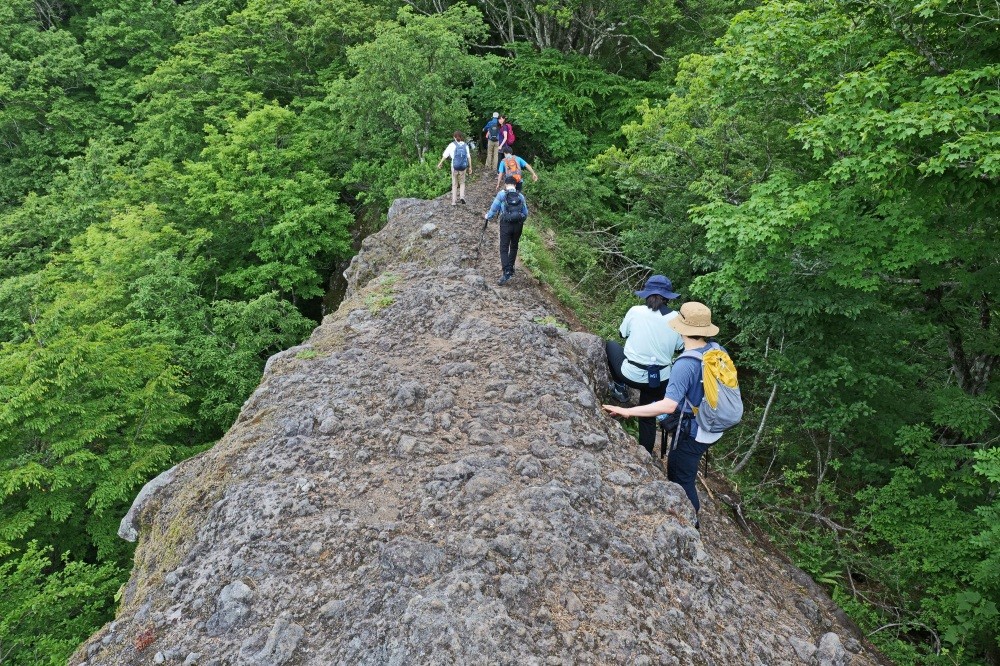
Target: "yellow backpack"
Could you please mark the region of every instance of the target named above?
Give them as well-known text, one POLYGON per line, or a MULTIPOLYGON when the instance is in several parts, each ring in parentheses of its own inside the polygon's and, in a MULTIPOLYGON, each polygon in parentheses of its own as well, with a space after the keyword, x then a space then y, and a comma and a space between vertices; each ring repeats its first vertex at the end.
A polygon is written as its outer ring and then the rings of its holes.
POLYGON ((691 405, 699 429, 713 433, 724 432, 739 423, 742 419, 744 409, 738 382, 736 368, 727 352, 717 343, 712 342, 709 350, 703 352, 699 350, 689 350, 682 353, 678 358, 694 358, 700 361, 702 369, 702 383, 704 390, 704 397, 698 406, 691 405))

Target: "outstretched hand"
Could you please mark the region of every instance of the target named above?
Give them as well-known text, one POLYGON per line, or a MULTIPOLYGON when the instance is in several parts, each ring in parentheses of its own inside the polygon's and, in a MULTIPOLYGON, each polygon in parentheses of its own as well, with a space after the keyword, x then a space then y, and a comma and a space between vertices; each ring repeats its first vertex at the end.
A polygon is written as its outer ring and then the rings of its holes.
POLYGON ((626 408, 614 405, 604 404, 603 403, 602 407, 605 411, 615 416, 628 418, 625 412, 626 408))

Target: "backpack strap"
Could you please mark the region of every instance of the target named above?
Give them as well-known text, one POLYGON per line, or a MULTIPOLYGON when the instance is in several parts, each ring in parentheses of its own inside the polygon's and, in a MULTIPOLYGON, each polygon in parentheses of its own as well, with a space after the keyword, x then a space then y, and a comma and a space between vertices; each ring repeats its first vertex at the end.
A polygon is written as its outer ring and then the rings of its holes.
POLYGON ((674 361, 674 363, 682 359, 687 358, 695 360, 699 363, 701 363, 703 358, 703 352, 696 350, 684 350, 674 361))
MULTIPOLYGON (((703 352, 699 350, 686 350, 674 360, 674 366, 683 359, 689 359, 697 362, 700 367, 703 359, 703 352)), ((692 419, 696 407, 691 403, 687 393, 684 395, 684 403, 690 410, 689 412, 685 412, 685 414, 691 414, 692 419)), ((702 381, 700 377, 698 381, 702 381)))

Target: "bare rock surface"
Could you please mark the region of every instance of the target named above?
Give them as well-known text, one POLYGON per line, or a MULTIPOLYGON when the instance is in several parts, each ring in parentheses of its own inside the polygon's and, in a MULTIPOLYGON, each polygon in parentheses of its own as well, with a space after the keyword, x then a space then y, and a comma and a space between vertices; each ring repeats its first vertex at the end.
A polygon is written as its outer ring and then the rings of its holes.
POLYGON ((135 563, 117 618, 80 647, 70 664, 298 665, 355 664, 874 664, 880 659, 829 610, 829 601, 797 583, 779 559, 753 546, 714 500, 706 496, 702 534, 693 528, 694 515, 683 493, 616 422, 599 411, 607 380, 602 340, 581 330, 523 269, 505 287, 497 287, 496 225, 490 225, 481 254, 477 249, 491 184, 485 180, 470 184, 467 206, 452 207, 448 198, 396 201, 385 229, 367 239, 348 271, 348 296, 304 344, 275 356, 231 430, 214 448, 176 467, 143 492, 121 528, 124 536, 139 535, 135 563))

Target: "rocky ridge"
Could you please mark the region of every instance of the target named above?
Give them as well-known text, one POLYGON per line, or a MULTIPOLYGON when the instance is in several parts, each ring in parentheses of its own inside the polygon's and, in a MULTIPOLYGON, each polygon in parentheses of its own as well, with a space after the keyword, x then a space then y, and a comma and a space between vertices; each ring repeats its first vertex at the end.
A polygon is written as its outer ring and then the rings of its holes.
POLYGON ((379 664, 875 664, 879 660, 795 570, 751 544, 711 497, 706 497, 700 534, 684 494, 600 406, 607 380, 602 339, 578 330, 523 269, 509 285, 497 288, 496 226, 491 224, 481 253, 476 251, 491 185, 485 180, 471 184, 468 206, 451 207, 449 199, 396 201, 384 230, 368 238, 348 270, 348 297, 303 344, 269 359, 260 387, 247 401, 235 425, 214 448, 171 469, 146 486, 122 524, 121 536, 139 540, 134 568, 116 620, 94 635, 69 661, 75 666, 106 664, 260 665, 379 664))

